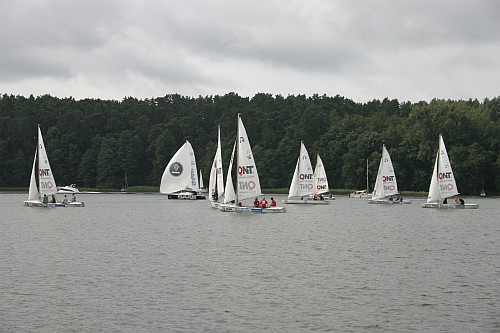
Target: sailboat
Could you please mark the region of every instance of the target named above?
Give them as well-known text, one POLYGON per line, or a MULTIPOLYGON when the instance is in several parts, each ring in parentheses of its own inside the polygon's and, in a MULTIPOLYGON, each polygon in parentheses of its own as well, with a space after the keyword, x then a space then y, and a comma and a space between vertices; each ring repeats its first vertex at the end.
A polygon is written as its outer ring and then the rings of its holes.
POLYGON ((442 135, 439 135, 439 148, 436 157, 433 172, 431 179, 427 202, 423 203, 421 207, 428 208, 459 208, 476 209, 480 206, 477 204, 466 204, 459 201, 458 196, 456 198, 454 203, 448 203, 446 199, 459 194, 449 158, 442 135))
POLYGON ((369 174, 368 165, 369 167, 368 158, 366 161, 366 189, 353 192, 349 194, 349 198, 369 198, 373 195, 369 192, 369 174))
POLYGON ((382 154, 377 175, 374 189, 371 200, 369 200, 369 203, 380 204, 395 204, 410 203, 410 201, 403 201, 401 197, 393 198, 393 196, 398 194, 398 187, 396 177, 392 163, 390 155, 384 144, 382 150, 382 154))
POLYGON ((207 199, 204 195, 199 194, 199 188, 197 176, 197 170, 195 157, 193 149, 189 141, 186 141, 174 155, 167 165, 161 178, 160 193, 168 195, 168 199, 183 199, 188 200, 207 199))
POLYGON ((120 191, 122 193, 123 193, 127 192, 128 186, 128 181, 127 174, 125 171, 124 176, 124 184, 120 191))
POLYGON ((217 147, 211 169, 209 181, 209 187, 208 191, 210 195, 211 204, 213 208, 218 208, 219 204, 224 196, 224 185, 223 174, 222 157, 221 150, 220 129, 220 125, 218 128, 218 136, 217 147))
POLYGON ((62 200, 56 196, 58 192, 54 176, 52 172, 46 151, 40 127, 38 124, 38 143, 35 153, 30 181, 29 194, 28 200, 24 201, 24 206, 35 207, 84 207, 84 202, 77 202, 74 195, 72 199, 68 199, 66 194, 62 200), (38 175, 38 187, 37 184, 37 173, 38 175), (38 161, 38 170, 36 167, 38 161))
POLYGON ((240 113, 238 116, 238 129, 236 141, 233 150, 228 170, 224 198, 224 203, 219 204, 219 210, 227 212, 240 212, 263 213, 278 213, 285 212, 284 207, 266 207, 266 208, 247 206, 243 204, 244 200, 258 197, 261 193, 260 182, 255 162, 246 130, 241 119, 240 113), (231 174, 231 170, 235 153, 237 158, 236 191, 234 189, 231 174))
POLYGON ((208 192, 206 188, 204 186, 202 172, 200 168, 199 175, 199 185, 200 193, 206 193, 208 192))
MULTIPOLYGON (((289 191, 288 199, 283 200, 284 203, 289 204, 329 204, 329 201, 320 198, 316 189, 317 183, 315 180, 315 174, 313 173, 312 166, 307 150, 303 142, 301 140, 300 153, 296 165, 289 191)), ((327 182, 325 187, 328 187, 327 182)))
MULTIPOLYGON (((317 154, 316 164, 313 176, 314 180, 314 187, 316 190, 316 194, 318 195, 322 195, 326 193, 329 193, 329 186, 325 168, 321 158, 319 154, 317 154)), ((334 200, 335 198, 329 195, 330 196, 324 199, 334 200)))

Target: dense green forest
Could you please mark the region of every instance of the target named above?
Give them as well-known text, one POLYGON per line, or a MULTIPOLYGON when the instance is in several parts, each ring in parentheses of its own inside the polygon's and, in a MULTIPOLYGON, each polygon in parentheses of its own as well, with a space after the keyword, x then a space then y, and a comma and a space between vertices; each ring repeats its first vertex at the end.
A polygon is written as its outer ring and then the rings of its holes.
MULTIPOLYGON (((164 169, 171 157, 186 139, 190 141, 195 151, 197 162, 207 181, 216 146, 217 126, 221 126, 223 161, 228 162, 236 132, 237 113, 241 113, 251 142, 263 188, 287 188, 291 180, 300 146, 300 141, 304 141, 314 165, 316 153, 320 154, 325 165, 331 188, 365 189, 366 159, 369 163, 369 174, 376 175, 383 143, 391 154, 400 190, 427 191, 438 143, 438 134, 443 133, 460 192, 466 194, 478 194, 483 186, 487 193, 500 193, 500 97, 478 101, 431 100, 414 103, 388 99, 359 103, 341 96, 318 96, 257 94, 251 98, 229 93, 223 96, 188 97, 175 94, 143 100, 129 97, 119 101, 114 100, 59 98, 48 95, 23 97, 4 94, 0 98, 0 187, 28 187, 32 163, 36 144, 37 124, 41 127, 53 171, 59 185, 75 183, 80 187, 93 188, 122 188, 125 172, 130 186, 147 185, 158 186, 164 169)), ((372 176, 370 187, 375 182, 372 176)))

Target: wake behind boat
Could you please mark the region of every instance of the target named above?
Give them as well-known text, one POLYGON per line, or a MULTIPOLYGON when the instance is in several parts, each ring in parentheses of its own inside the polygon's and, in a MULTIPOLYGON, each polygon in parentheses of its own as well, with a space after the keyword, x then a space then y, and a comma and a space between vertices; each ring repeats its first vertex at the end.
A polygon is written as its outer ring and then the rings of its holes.
POLYGON ((436 157, 432 176, 429 188, 429 192, 427 202, 422 204, 422 208, 459 209, 476 209, 480 206, 477 204, 468 204, 456 197, 453 203, 448 203, 448 198, 455 196, 459 194, 449 158, 442 135, 439 135, 439 148, 436 157))
POLYGON ((167 165, 161 178, 160 193, 168 195, 168 199, 179 199, 190 200, 207 199, 204 195, 199 194, 199 189, 196 162, 193 149, 189 141, 186 141, 174 155, 167 165))
POLYGON ((24 201, 24 206, 35 207, 83 207, 85 206, 83 202, 77 202, 74 195, 69 199, 67 194, 62 198, 57 196, 58 192, 54 176, 52 172, 46 151, 40 127, 38 124, 38 142, 35 154, 30 181, 29 194, 28 200, 24 201), (38 163, 38 172, 35 171, 38 163), (38 176, 38 187, 37 184, 37 174, 38 176))
POLYGON ((323 197, 323 193, 327 193, 329 191, 327 178, 324 169, 323 164, 318 154, 317 157, 317 165, 313 174, 312 165, 307 150, 303 142, 301 140, 300 153, 296 165, 289 191, 288 199, 283 200, 284 203, 289 204, 305 204, 326 205, 331 203, 323 197))
POLYGON ((384 144, 382 150, 382 155, 379 166, 374 189, 371 200, 369 200, 369 203, 374 204, 395 204, 412 203, 409 201, 404 201, 402 197, 392 198, 398 194, 398 186, 391 158, 384 144))

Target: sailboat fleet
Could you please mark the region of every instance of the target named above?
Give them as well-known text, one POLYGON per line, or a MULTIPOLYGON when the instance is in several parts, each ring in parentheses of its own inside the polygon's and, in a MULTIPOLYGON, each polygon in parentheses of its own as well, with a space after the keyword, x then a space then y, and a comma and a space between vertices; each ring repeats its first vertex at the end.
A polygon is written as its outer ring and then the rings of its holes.
MULTIPOLYGON (((185 142, 174 155, 167 165, 161 178, 160 193, 167 194, 168 199, 180 199, 191 200, 206 199, 202 192, 208 193, 212 207, 224 212, 257 213, 281 213, 287 210, 277 205, 273 199, 270 203, 262 196, 259 177, 248 136, 239 113, 237 124, 237 134, 228 167, 225 182, 223 168, 221 146, 220 125, 218 129, 217 146, 210 173, 208 190, 204 189, 201 169, 198 175, 194 151, 189 141, 185 142), (233 182, 233 164, 236 164, 235 182, 233 182)), ((24 206, 35 207, 83 207, 85 203, 76 201, 74 194, 80 192, 73 186, 58 188, 52 172, 39 124, 38 129, 38 141, 35 153, 30 181, 28 200, 24 201, 24 206), (73 194, 69 199, 67 194, 73 194)), ((330 204, 328 179, 321 157, 317 155, 314 171, 305 145, 301 141, 299 154, 289 190, 288 198, 282 201, 286 204, 299 204, 326 205, 330 204)), ((468 203, 457 197, 459 194, 451 165, 442 135, 439 135, 439 146, 430 183, 427 201, 421 205, 425 208, 454 208, 477 209, 480 205, 468 203)), ((384 144, 373 192, 368 202, 374 204, 402 204, 411 202, 399 196, 397 180, 390 155, 384 144)))
MULTIPOLYGON (((258 201, 258 196, 262 195, 258 173, 248 136, 240 115, 238 113, 238 126, 237 134, 231 157, 227 174, 226 185, 224 189, 223 200, 212 205, 224 212, 255 213, 282 213, 286 211, 284 207, 274 206, 264 198, 258 201), (235 155, 236 153, 236 189, 233 185, 232 176, 232 171, 235 155), (254 198, 257 203, 249 204, 248 200, 254 198)), ((214 161, 216 163, 220 146, 220 139, 214 161)), ((217 192, 218 200, 220 200, 219 192, 217 192)))
POLYGON ((303 142, 301 141, 300 153, 296 165, 289 191, 288 199, 283 200, 284 203, 289 204, 308 204, 325 205, 330 203, 330 201, 324 199, 326 198, 322 195, 329 192, 328 181, 322 161, 318 153, 316 166, 313 173, 311 162, 306 148, 303 142))

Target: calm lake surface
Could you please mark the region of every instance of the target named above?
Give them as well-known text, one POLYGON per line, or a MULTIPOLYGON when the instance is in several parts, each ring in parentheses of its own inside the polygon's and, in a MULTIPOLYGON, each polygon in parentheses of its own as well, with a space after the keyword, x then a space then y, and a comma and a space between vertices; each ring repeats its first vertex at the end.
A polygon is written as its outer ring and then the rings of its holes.
POLYGON ((369 205, 365 200, 339 197, 328 206, 308 206, 288 205, 286 214, 252 214, 224 213, 211 209, 208 201, 175 201, 158 194, 79 194, 78 199, 86 203, 86 207, 48 209, 22 207, 27 194, 0 194, 0 332, 299 332, 320 331, 345 332, 500 332, 500 198, 466 198, 466 202, 480 203, 479 210, 438 210, 420 208, 423 198, 411 198, 411 205, 369 205))

